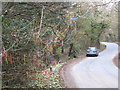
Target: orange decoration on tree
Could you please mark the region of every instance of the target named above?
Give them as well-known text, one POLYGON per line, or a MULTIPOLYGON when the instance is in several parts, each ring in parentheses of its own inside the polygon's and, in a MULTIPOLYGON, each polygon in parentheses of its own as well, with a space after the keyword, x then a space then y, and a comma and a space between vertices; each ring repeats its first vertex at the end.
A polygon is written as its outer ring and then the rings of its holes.
POLYGON ((37 61, 36 60, 37 55, 35 54, 34 53, 33 60, 33 61, 37 61))
POLYGON ((17 33, 17 30, 13 30, 12 32, 11 30, 11 35, 14 37, 16 37, 17 33))
POLYGON ((58 30, 59 26, 57 24, 56 26, 56 30, 58 30))
POLYGON ((26 55, 24 55, 24 64, 26 64, 26 55))
POLYGON ((36 19, 36 25, 38 25, 38 21, 36 19))
POLYGON ((13 63, 12 58, 12 54, 10 54, 10 64, 12 64, 13 63))
POLYGON ((54 46, 50 45, 50 53, 53 54, 53 47, 54 46))

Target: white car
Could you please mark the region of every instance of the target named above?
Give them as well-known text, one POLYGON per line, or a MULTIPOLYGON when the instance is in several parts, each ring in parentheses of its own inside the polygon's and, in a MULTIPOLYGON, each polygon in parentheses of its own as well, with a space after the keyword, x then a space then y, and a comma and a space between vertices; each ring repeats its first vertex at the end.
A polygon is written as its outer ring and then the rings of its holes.
POLYGON ((90 56, 95 55, 93 56, 98 56, 99 53, 97 48, 95 47, 88 47, 88 49, 86 51, 86 56, 90 56))

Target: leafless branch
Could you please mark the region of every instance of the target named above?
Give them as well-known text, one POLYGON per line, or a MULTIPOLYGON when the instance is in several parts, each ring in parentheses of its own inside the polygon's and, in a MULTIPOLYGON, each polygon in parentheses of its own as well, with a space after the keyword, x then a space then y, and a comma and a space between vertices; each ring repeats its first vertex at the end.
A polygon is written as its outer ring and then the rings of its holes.
POLYGON ((42 25, 43 15, 44 5, 42 8, 41 16, 41 20, 39 30, 38 34, 39 34, 40 37, 40 32, 42 25))

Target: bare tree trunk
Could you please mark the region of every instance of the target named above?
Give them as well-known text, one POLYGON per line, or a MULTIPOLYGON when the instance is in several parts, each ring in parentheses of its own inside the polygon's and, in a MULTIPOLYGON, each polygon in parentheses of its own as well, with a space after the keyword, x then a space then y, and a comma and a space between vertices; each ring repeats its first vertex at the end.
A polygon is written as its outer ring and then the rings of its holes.
POLYGON ((69 55, 68 55, 69 57, 72 53, 73 43, 70 44, 69 55))

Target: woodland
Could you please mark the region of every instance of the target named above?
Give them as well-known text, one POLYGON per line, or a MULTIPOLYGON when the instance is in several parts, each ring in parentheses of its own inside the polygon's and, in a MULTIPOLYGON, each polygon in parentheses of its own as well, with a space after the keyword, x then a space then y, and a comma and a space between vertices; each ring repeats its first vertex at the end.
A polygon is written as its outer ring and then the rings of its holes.
POLYGON ((60 88, 64 87, 60 83, 61 81, 59 73, 60 66, 64 65, 68 61, 79 56, 84 55, 87 47, 91 46, 95 46, 100 49, 100 42, 102 41, 117 42, 118 36, 117 32, 118 28, 117 18, 118 16, 117 3, 113 1, 113 5, 109 8, 109 3, 104 4, 102 3, 98 3, 76 2, 78 3, 72 2, 3 2, 2 5, 2 15, 0 15, 0 18, 2 18, 2 32, 1 36, 2 40, 2 48, 1 52, 2 60, 0 60, 2 67, 2 88, 24 88, 28 87, 39 88, 60 88))

